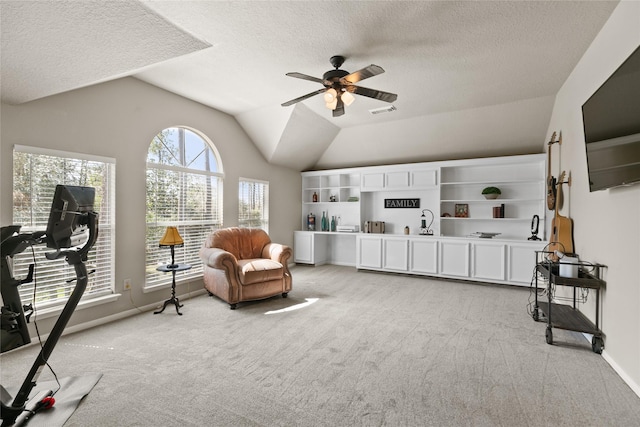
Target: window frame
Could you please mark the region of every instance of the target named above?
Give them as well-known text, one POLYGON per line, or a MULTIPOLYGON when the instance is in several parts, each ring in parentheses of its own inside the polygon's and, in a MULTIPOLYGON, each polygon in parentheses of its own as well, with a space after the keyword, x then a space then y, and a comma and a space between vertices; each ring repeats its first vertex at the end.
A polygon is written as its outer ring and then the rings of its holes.
MULTIPOLYGON (((147 187, 145 194, 145 200, 147 204, 145 212, 146 217, 145 222, 146 231, 145 238, 145 271, 144 290, 151 290, 164 288, 172 284, 172 275, 165 274, 156 270, 157 266, 162 265, 171 260, 169 248, 159 248, 158 243, 167 226, 176 226, 179 232, 185 241, 185 246, 174 248, 176 263, 188 263, 193 268, 176 273, 176 282, 200 278, 203 272, 203 267, 198 255, 199 249, 207 235, 213 230, 223 226, 223 203, 224 175, 222 162, 217 149, 211 140, 199 130, 185 126, 169 126, 159 131, 150 141, 147 151, 146 174, 145 183, 147 187), (180 220, 163 218, 157 209, 158 201, 150 202, 149 188, 158 182, 150 182, 150 175, 155 174, 157 179, 163 172, 168 175, 176 174, 174 181, 180 183, 187 182, 191 179, 211 179, 210 185, 216 195, 211 194, 211 219, 184 219, 180 220), (183 165, 167 164, 151 161, 149 152, 157 137, 167 130, 181 130, 191 132, 202 141, 210 152, 215 163, 213 172, 184 166, 187 162, 186 156, 182 160, 183 165), (154 219, 150 220, 150 208, 151 204, 157 208, 152 213, 154 219)), ((179 205, 178 209, 184 209, 189 200, 185 197, 190 187, 184 188, 178 185, 180 196, 171 200, 179 205)), ((172 162, 178 159, 169 151, 170 156, 166 156, 167 160, 172 162)), ((153 189, 157 192, 163 190, 153 189)))
POLYGON ((238 227, 259 228, 263 230, 268 234, 269 232, 269 211, 270 185, 268 181, 250 178, 240 177, 238 187, 238 227), (260 226, 248 225, 242 224, 246 222, 251 223, 252 219, 249 217, 244 217, 242 207, 244 202, 243 197, 242 190, 243 183, 256 185, 256 184, 264 186, 263 189, 263 196, 261 214, 259 219, 260 221, 260 226))
MULTIPOLYGON (((46 229, 50 204, 53 198, 55 186, 49 192, 33 194, 33 180, 39 175, 38 171, 33 172, 33 162, 29 162, 29 197, 28 201, 29 221, 23 221, 16 206, 16 182, 19 178, 16 169, 17 153, 30 156, 49 157, 55 161, 70 165, 74 168, 82 167, 83 162, 99 163, 103 169, 103 188, 96 188, 97 198, 107 205, 103 207, 93 206, 98 215, 99 230, 97 241, 89 252, 87 264, 89 270, 95 270, 89 277, 89 282, 80 302, 81 305, 95 305, 98 300, 110 300, 115 290, 115 238, 116 216, 115 194, 116 190, 116 162, 114 158, 15 144, 12 153, 13 170, 12 175, 14 196, 12 202, 12 222, 23 222, 20 232, 31 232, 46 229), (41 216, 45 210, 47 218, 41 216), (34 210, 41 213, 34 215, 34 210)), ((19 291, 23 303, 34 302, 39 313, 55 312, 63 308, 75 286, 75 270, 61 259, 47 260, 43 254, 54 251, 44 245, 38 245, 13 256, 13 273, 16 278, 25 277, 30 264, 35 264, 36 270, 35 280, 31 283, 22 285, 19 291), (47 298, 46 294, 63 294, 55 298, 47 298)), ((86 182, 78 182, 77 176, 71 177, 63 174, 61 184, 93 186, 86 182)), ((81 180, 91 179, 91 176, 82 176, 81 180)))

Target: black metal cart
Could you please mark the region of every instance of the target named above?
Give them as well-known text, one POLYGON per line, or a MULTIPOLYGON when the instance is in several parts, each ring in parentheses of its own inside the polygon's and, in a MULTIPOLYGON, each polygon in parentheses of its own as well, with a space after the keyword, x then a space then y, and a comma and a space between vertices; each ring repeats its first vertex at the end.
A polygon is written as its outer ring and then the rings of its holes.
POLYGON ((578 277, 564 277, 559 274, 561 262, 546 260, 537 263, 536 267, 535 284, 536 288, 535 304, 532 314, 534 321, 547 321, 547 326, 545 335, 547 344, 553 344, 553 328, 569 330, 592 334, 592 349, 596 354, 601 354, 604 348, 604 342, 601 330, 599 328, 600 304, 600 290, 607 284, 600 277, 602 265, 588 265, 594 270, 588 273, 581 264, 578 269, 578 277), (577 307, 577 288, 583 288, 595 290, 595 324, 588 319, 577 307), (558 286, 567 286, 573 288, 573 305, 553 303, 553 285, 558 286), (546 292, 548 301, 538 301, 538 280, 540 276, 546 278, 546 292))

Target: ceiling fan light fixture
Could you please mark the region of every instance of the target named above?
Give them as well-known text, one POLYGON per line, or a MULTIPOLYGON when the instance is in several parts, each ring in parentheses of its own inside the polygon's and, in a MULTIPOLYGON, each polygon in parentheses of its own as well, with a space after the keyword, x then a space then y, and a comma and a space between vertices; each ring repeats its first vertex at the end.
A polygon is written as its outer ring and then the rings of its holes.
POLYGON ((333 88, 331 88, 326 91, 324 95, 324 99, 327 104, 331 104, 332 103, 337 102, 337 91, 333 88))
POLYGON ((341 93, 341 98, 345 106, 349 106, 354 102, 355 98, 350 92, 346 91, 345 91, 341 93))
POLYGON ((326 107, 331 110, 335 110, 337 107, 338 98, 336 97, 330 102, 326 102, 326 107))
POLYGON ((350 106, 355 100, 354 94, 371 98, 390 103, 394 102, 397 98, 397 94, 357 86, 354 84, 385 72, 382 67, 373 64, 351 73, 340 68, 345 59, 343 56, 334 56, 329 59, 335 69, 325 72, 322 79, 298 72, 294 72, 286 73, 287 76, 310 81, 322 84, 323 88, 293 99, 281 104, 284 107, 290 106, 294 104, 305 100, 315 95, 322 94, 327 108, 333 111, 332 117, 339 117, 345 114, 345 106, 350 106))

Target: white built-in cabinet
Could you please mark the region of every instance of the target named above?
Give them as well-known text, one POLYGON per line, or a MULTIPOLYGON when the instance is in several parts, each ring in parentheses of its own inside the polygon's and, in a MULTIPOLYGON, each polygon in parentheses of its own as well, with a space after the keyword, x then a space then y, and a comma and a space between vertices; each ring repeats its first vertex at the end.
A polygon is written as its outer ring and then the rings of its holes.
POLYGON ((530 286, 535 262, 535 251, 543 250, 544 242, 527 242, 497 241, 486 239, 472 239, 426 236, 411 236, 405 237, 394 235, 370 234, 358 234, 357 239, 356 269, 404 273, 496 283, 530 286))
POLYGON ((369 234, 367 235, 362 235, 357 237, 357 264, 363 268, 380 269, 382 268, 382 247, 383 235, 375 235, 369 234))
MULTIPOLYGON (((478 242, 472 242, 470 249, 471 250, 470 259, 470 273, 471 277, 476 279, 503 282, 506 278, 507 244, 504 242, 491 242, 480 241, 478 242)), ((533 258, 528 261, 533 261, 533 258)))
POLYGON ((454 277, 469 278, 469 249, 470 243, 466 241, 452 240, 444 240, 440 242, 441 253, 440 260, 440 273, 446 276, 454 277))
POLYGON ((294 232, 294 262, 308 264, 324 264, 327 260, 327 253, 326 236, 320 234, 304 232, 294 232))
POLYGON ((417 238, 415 239, 409 239, 409 270, 414 273, 423 274, 438 274, 438 242, 439 241, 427 238, 417 238))
POLYGON ((366 170, 362 172, 361 185, 361 191, 365 192, 370 191, 395 190, 413 190, 433 188, 437 185, 437 169, 431 167, 427 168, 413 168, 406 166, 398 170, 396 165, 396 170, 366 170))
POLYGON ((546 160, 544 154, 370 167, 302 172, 302 207, 301 230, 294 233, 294 259, 296 263, 316 264, 329 263, 354 266, 360 269, 438 276, 490 282, 526 285, 530 283, 535 263, 535 251, 542 249, 545 243, 528 241, 532 217, 538 214, 540 227, 537 236, 545 240, 545 180, 546 160), (382 209, 386 198, 420 198, 420 209, 382 209), (357 226, 360 232, 346 233, 321 231, 322 212, 330 219, 335 216, 337 224, 357 226), (433 236, 419 236, 418 231, 423 208, 434 212, 433 236), (385 220, 387 234, 362 234, 363 223, 368 220, 385 220), (483 187, 496 186, 503 192, 498 199, 488 200, 481 194, 483 187), (468 218, 455 217, 456 205, 467 205, 468 218), (492 240, 470 237, 475 232, 498 233, 492 240), (493 208, 504 204, 504 218, 494 218, 493 208), (311 212, 315 217, 315 231, 308 231, 308 216, 311 212), (402 233, 406 225, 411 229, 408 235, 402 233))
POLYGON ((507 249, 508 253, 507 260, 507 276, 506 281, 511 282, 529 284, 531 283, 535 273, 535 263, 532 264, 531 257, 531 253, 532 249, 539 251, 544 249, 545 242, 536 241, 524 243, 510 242, 507 249))
POLYGON ((383 269, 388 270, 404 272, 408 271, 409 250, 408 239, 400 237, 386 237, 383 241, 383 269))

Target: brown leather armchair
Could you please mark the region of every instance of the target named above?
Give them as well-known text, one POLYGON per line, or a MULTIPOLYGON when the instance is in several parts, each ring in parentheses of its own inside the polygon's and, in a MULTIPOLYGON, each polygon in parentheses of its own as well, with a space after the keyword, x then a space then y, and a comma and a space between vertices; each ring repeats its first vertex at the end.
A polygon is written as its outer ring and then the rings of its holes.
POLYGON ((234 227, 217 230, 211 233, 200 250, 200 257, 203 261, 204 277, 204 285, 211 296, 215 295, 228 303, 231 309, 235 309, 238 302, 268 298, 280 294, 285 298, 292 287, 292 278, 287 264, 292 255, 292 251, 290 247, 272 242, 266 232, 260 229, 242 228, 234 227))

